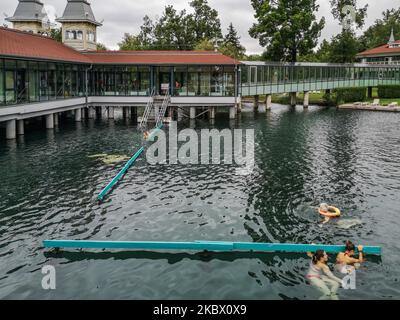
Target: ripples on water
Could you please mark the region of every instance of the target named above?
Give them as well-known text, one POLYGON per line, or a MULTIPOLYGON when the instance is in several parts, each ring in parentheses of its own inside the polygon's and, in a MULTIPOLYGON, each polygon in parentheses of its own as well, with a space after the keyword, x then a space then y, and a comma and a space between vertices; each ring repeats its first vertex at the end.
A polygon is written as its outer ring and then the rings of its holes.
MULTIPOLYGON (((45 238, 127 240, 151 240, 178 241, 205 240, 250 241, 339 244, 350 238, 355 242, 383 246, 383 259, 371 257, 357 275, 357 291, 339 291, 340 298, 400 298, 399 273, 398 269, 400 246, 399 226, 400 152, 400 119, 398 114, 343 111, 314 108, 294 111, 282 106, 275 106, 270 114, 243 113, 237 122, 229 122, 226 115, 221 114, 214 128, 255 128, 256 169, 246 177, 235 175, 234 165, 191 166, 177 165, 151 166, 141 159, 101 206, 95 202, 96 196, 123 164, 107 165, 89 155, 104 154, 130 155, 141 145, 141 138, 134 125, 119 120, 114 123, 106 120, 78 124, 68 121, 53 133, 34 126, 27 128, 25 136, 16 142, 0 141, 0 298, 36 298, 183 299, 313 299, 319 296, 305 281, 304 277, 309 261, 305 255, 232 253, 210 254, 123 252, 97 252, 87 253, 72 251, 58 256, 45 252, 40 243, 45 238), (333 203, 342 209, 344 219, 359 219, 363 223, 347 229, 340 229, 334 222, 321 227, 319 218, 312 209, 321 202, 333 203), (57 272, 57 290, 48 292, 41 289, 41 267, 46 264, 55 265, 57 272)), ((206 121, 197 121, 197 129, 211 127, 206 121)))

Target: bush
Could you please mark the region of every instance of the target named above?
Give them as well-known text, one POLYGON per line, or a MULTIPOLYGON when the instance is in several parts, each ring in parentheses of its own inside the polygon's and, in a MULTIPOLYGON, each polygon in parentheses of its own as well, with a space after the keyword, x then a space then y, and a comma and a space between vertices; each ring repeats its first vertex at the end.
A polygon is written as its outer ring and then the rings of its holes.
POLYGON ((364 88, 353 88, 335 89, 330 92, 332 93, 326 93, 324 96, 324 100, 327 104, 334 105, 338 105, 349 102, 358 102, 365 101, 367 97, 367 88, 363 87, 364 88))
POLYGON ((400 86, 393 85, 389 85, 387 86, 379 86, 378 89, 378 94, 379 98, 388 98, 386 99, 399 98, 400 96, 400 86))

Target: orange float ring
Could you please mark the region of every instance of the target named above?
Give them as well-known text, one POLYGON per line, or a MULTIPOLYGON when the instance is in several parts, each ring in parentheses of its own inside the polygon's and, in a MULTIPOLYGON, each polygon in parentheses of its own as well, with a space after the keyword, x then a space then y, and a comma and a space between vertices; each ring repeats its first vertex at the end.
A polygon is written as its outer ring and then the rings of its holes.
POLYGON ((339 209, 335 207, 331 206, 328 207, 328 212, 324 212, 319 209, 319 211, 318 209, 320 215, 331 218, 340 217, 341 213, 339 209))

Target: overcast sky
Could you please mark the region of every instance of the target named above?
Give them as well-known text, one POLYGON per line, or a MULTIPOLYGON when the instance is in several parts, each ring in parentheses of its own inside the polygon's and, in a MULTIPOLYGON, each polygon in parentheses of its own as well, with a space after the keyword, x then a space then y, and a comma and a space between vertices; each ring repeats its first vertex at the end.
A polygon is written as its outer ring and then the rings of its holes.
MULTIPOLYGON (((164 5, 173 4, 176 9, 190 8, 188 4, 190 0, 177 0, 173 1, 157 0, 88 0, 92 5, 92 9, 98 21, 104 20, 103 25, 98 31, 98 39, 110 49, 118 49, 117 43, 121 40, 125 32, 136 34, 139 30, 144 15, 148 15, 153 18, 162 13, 164 5)), ((219 12, 223 30, 225 31, 231 21, 237 29, 241 37, 241 41, 246 48, 248 54, 253 53, 261 53, 262 49, 259 45, 257 40, 253 39, 248 35, 248 31, 254 21, 254 12, 249 0, 209 0, 209 4, 219 12)), ((400 7, 400 0, 375 0, 371 1, 363 0, 359 0, 360 6, 369 3, 368 15, 366 27, 372 24, 376 19, 381 17, 383 10, 400 7)), ((329 0, 318 0, 320 7, 317 17, 326 17, 326 26, 322 33, 321 39, 328 38, 341 31, 339 25, 332 17, 330 11, 329 0)), ((51 19, 54 19, 56 15, 61 16, 66 4, 67 0, 42 0, 51 19)), ((17 5, 17 0, 0 0, 1 24, 5 23, 4 14, 9 16, 13 14, 17 5)), ((399 34, 396 38, 400 38, 399 34)))

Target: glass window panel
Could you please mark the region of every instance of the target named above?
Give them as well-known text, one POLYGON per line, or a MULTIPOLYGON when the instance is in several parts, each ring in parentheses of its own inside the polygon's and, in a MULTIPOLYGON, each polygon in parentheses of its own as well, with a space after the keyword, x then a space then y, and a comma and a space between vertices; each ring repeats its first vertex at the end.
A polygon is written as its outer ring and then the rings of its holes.
POLYGON ((225 66, 224 69, 224 96, 231 96, 229 97, 235 96, 235 67, 231 66, 225 66))
POLYGON ((188 67, 184 66, 174 67, 174 79, 175 83, 174 88, 174 95, 177 96, 186 96, 188 91, 187 69, 187 68, 188 67))
POLYGON ((221 66, 213 66, 215 67, 211 67, 211 88, 210 92, 211 96, 222 96, 224 91, 224 79, 225 75, 223 71, 223 67, 221 66))
POLYGON ((144 96, 149 95, 150 87, 150 67, 142 67, 142 66, 138 68, 139 78, 139 95, 140 95, 144 96))

